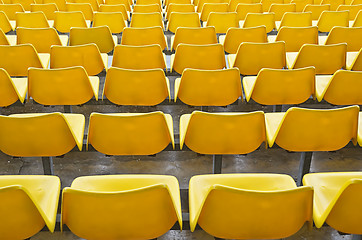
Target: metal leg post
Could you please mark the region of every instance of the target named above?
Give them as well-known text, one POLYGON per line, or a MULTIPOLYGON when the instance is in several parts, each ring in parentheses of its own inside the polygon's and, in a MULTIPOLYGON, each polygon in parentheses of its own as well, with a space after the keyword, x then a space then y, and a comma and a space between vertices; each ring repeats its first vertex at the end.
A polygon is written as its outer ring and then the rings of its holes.
POLYGON ((303 152, 301 153, 300 162, 298 176, 297 180, 297 184, 298 186, 302 186, 302 180, 304 175, 308 173, 309 173, 310 169, 313 152, 303 152))
POLYGON ((220 174, 222 169, 222 155, 213 155, 213 173, 216 174, 220 174))
POLYGON ((51 157, 42 157, 43 168, 45 176, 46 175, 54 175, 53 164, 53 158, 51 157))

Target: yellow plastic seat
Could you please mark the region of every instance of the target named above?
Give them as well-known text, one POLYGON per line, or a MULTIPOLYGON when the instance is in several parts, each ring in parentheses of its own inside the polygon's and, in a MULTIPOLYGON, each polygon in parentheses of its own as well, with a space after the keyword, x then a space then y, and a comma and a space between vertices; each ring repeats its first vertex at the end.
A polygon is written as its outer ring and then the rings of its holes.
POLYGON ((268 9, 269 11, 271 5, 274 4, 283 4, 284 2, 284 0, 261 0, 263 12, 268 12, 268 9))
POLYGON ((86 3, 91 5, 93 10, 96 11, 98 11, 99 7, 99 4, 97 0, 69 0, 66 2, 71 3, 82 3, 82 4, 86 3))
POLYGON ((168 8, 166 14, 166 19, 169 20, 170 20, 171 13, 176 12, 181 12, 190 13, 195 12, 195 9, 193 4, 178 4, 172 3, 168 5, 168 8))
POLYGON ((194 1, 193 3, 196 7, 196 11, 197 13, 201 13, 204 6, 204 4, 211 3, 229 3, 229 1, 227 0, 197 0, 199 1, 194 1))
POLYGON ((279 113, 265 113, 267 138, 269 147, 272 147, 275 143, 282 148, 291 151, 299 152, 322 151, 335 151, 340 149, 347 145, 351 140, 355 145, 357 142, 357 131, 359 107, 357 106, 350 106, 345 108, 333 109, 306 109, 294 107, 288 109, 287 112, 279 113))
POLYGON ((213 12, 224 13, 228 12, 228 3, 205 3, 201 11, 200 16, 201 21, 206 22, 208 19, 210 13, 213 12))
POLYGON ((54 20, 55 18, 55 12, 59 10, 56 4, 54 3, 49 3, 47 4, 31 4, 30 9, 31 12, 43 12, 47 19, 48 20, 54 20))
POLYGON ((175 80, 175 103, 178 97, 183 102, 191 106, 226 106, 235 102, 240 96, 242 99, 242 93, 239 69, 233 68, 232 69, 216 70, 209 70, 187 69, 183 71, 182 77, 175 80))
POLYGON ((355 27, 351 28, 347 27, 334 27, 329 34, 324 44, 327 45, 341 43, 347 43, 347 51, 351 52, 352 51, 359 51, 362 47, 362 40, 361 42, 362 36, 362 27, 355 27))
POLYGON ((267 69, 261 69, 257 76, 248 76, 243 78, 243 83, 246 100, 249 102, 251 98, 256 102, 263 105, 269 105, 300 104, 306 101, 315 94, 315 69, 311 66, 306 68, 291 70, 267 69))
POLYGON ((102 239, 106 240, 115 239, 152 239, 160 236, 164 234, 178 221, 182 229, 182 219, 180 193, 179 185, 177 180, 174 176, 158 175, 133 175, 126 174, 122 175, 94 176, 80 177, 75 179, 70 187, 66 187, 63 191, 62 218, 61 226, 66 225, 72 232, 81 238, 92 239, 102 239))
MULTIPOLYGON (((245 20, 247 14, 250 13, 263 13, 262 8, 262 4, 260 3, 241 3, 237 5, 235 11, 237 12, 238 20, 245 20)), ((229 6, 229 11, 231 11, 230 7, 230 3, 229 6)), ((242 24, 241 25, 242 27, 242 24)))
POLYGON ((52 46, 50 53, 50 68, 54 69, 57 68, 63 68, 77 66, 83 66, 87 72, 87 74, 91 76, 96 75, 103 71, 105 69, 107 69, 108 63, 108 55, 104 53, 101 54, 96 44, 92 43, 90 44, 81 45, 75 46, 52 46))
POLYGON ((53 28, 24 28, 21 27, 17 28, 17 44, 32 44, 38 53, 50 53, 50 49, 52 45, 66 46, 68 42, 68 36, 64 35, 58 35, 57 31, 53 28))
POLYGON ((242 75, 257 75, 259 71, 263 68, 284 69, 286 64, 285 42, 263 43, 253 43, 245 42, 241 43, 238 49, 237 54, 228 54, 228 63, 229 67, 237 67, 242 75))
POLYGON ((175 33, 178 27, 187 27, 192 28, 201 27, 199 16, 199 14, 194 12, 193 13, 189 12, 185 13, 186 12, 172 12, 167 26, 167 30, 173 32, 171 33, 175 33))
POLYGON ((90 22, 86 21, 82 12, 56 12, 55 14, 54 27, 60 32, 65 33, 69 33, 71 28, 74 27, 90 27, 90 22))
POLYGON ((121 44, 123 45, 127 45, 140 46, 156 44, 160 45, 161 49, 168 49, 167 44, 167 40, 162 28, 159 25, 158 27, 138 28, 125 28, 123 33, 122 35, 121 44))
POLYGON ((208 70, 213 70, 222 69, 226 67, 225 57, 223 47, 221 44, 196 45, 182 43, 177 46, 176 51, 171 57, 171 71, 173 70, 180 74, 181 74, 185 68, 190 68, 208 70))
POLYGON ((322 0, 321 3, 321 5, 328 4, 330 5, 330 10, 332 11, 336 11, 337 9, 340 5, 344 5, 345 4, 345 0, 322 0))
MULTIPOLYGON (((94 12, 93 22, 93 26, 91 27, 96 27, 107 26, 111 32, 112 33, 121 33, 127 25, 127 21, 125 21, 123 14, 119 12, 96 12, 95 14, 94 12)), ((117 38, 115 44, 117 44, 118 39, 117 38)))
POLYGON ((242 28, 229 28, 226 34, 227 35, 223 35, 219 36, 219 42, 224 45, 224 49, 227 53, 236 54, 240 44, 244 42, 248 42, 265 43, 267 42, 267 38, 266 27, 264 26, 258 26, 260 27, 242 28))
POLYGON ((143 5, 156 4, 160 5, 161 8, 162 4, 161 0, 136 0, 136 5, 143 5))
POLYGON ((58 9, 60 10, 58 11, 65 11, 66 9, 65 4, 66 6, 66 0, 42 0, 42 4, 56 3, 54 4, 56 4, 58 9))
POLYGON ((30 5, 35 3, 35 0, 11 0, 10 3, 13 4, 21 4, 25 11, 30 11, 30 5))
POLYGON ((362 71, 362 50, 361 48, 359 52, 348 52, 347 55, 347 69, 349 70, 358 71, 362 71))
POLYGON ((269 42, 281 41, 285 41, 286 52, 298 52, 304 44, 318 44, 318 29, 316 26, 304 27, 288 27, 284 26, 279 30, 277 35, 275 36, 277 37, 272 36, 268 36, 269 42))
POLYGON ((296 12, 303 12, 304 9, 309 3, 310 5, 314 3, 314 1, 312 0, 292 0, 291 3, 295 3, 296 5, 296 12))
POLYGON ((307 4, 304 9, 303 12, 311 12, 312 14, 312 20, 318 20, 323 11, 330 11, 330 6, 329 4, 321 5, 307 4))
POLYGON ((85 121, 84 115, 80 114, 45 113, 30 113, 28 114, 14 114, 7 116, 0 115, 0 150, 6 154, 11 156, 22 157, 33 157, 56 156, 60 156, 70 151, 77 145, 80 151, 82 150, 85 121))
POLYGON ((0 107, 6 107, 14 103, 18 100, 22 103, 24 103, 25 98, 27 91, 28 85, 27 78, 11 78, 8 73, 4 69, 0 68, 0 107))
MULTIPOLYGON (((256 4, 261 4, 260 1, 256 0, 230 0, 229 3, 229 12, 235 12, 237 8, 238 5, 241 4, 247 4, 251 6, 251 5, 256 4)), ((259 11, 262 12, 262 11, 263 10, 259 11)))
POLYGON ((28 75, 29 87, 28 98, 31 97, 38 103, 45 105, 78 105, 86 103, 94 96, 96 100, 98 100, 99 78, 95 76, 88 77, 88 76, 84 68, 80 66, 60 69, 46 69, 30 68, 28 71, 28 75))
POLYGON ((358 12, 362 10, 362 3, 358 5, 342 5, 338 6, 337 11, 349 11, 349 20, 352 21, 355 19, 358 13, 358 12))
POLYGON ((336 26, 349 27, 349 11, 323 11, 319 18, 317 23, 318 29, 321 32, 330 32, 332 28, 336 26))
POLYGON ((352 27, 362 27, 362 10, 360 11, 359 11, 356 17, 353 22, 352 27))
POLYGON ((122 13, 124 20, 128 20, 130 19, 128 11, 125 5, 123 4, 113 5, 109 5, 101 4, 99 8, 98 12, 111 13, 122 13))
POLYGON ((212 44, 216 44, 217 42, 215 27, 211 26, 212 27, 194 28, 181 27, 177 28, 176 32, 174 36, 171 36, 171 48, 172 50, 176 50, 177 46, 181 43, 192 44, 201 45, 212 44))
POLYGON ((48 28, 53 26, 50 26, 46 17, 44 13, 42 12, 30 12, 24 13, 18 12, 20 13, 16 13, 16 27, 36 28, 48 28))
POLYGON ((152 155, 160 152, 170 144, 170 141, 174 147, 173 124, 171 115, 156 111, 158 112, 144 113, 118 113, 108 114, 92 113, 90 117, 89 130, 88 134, 87 145, 90 144, 99 152, 109 155, 152 155))
POLYGON ((192 1, 190 0, 165 0, 164 2, 165 10, 168 11, 170 4, 192 4, 192 1))
POLYGON ((14 30, 15 28, 15 24, 13 23, 12 25, 6 14, 2 11, 0 11, 0 28, 3 32, 7 33, 14 30))
POLYGON ((134 5, 130 2, 132 1, 126 0, 106 0, 105 3, 105 5, 118 5, 122 4, 125 5, 125 6, 127 10, 127 11, 131 12, 131 6, 134 5))
POLYGON ((267 33, 272 31, 272 30, 276 28, 275 23, 275 14, 273 13, 248 13, 244 21, 240 21, 240 26, 244 27, 242 28, 247 28, 261 26, 266 26, 266 29, 267 33))
POLYGON ((135 27, 139 28, 150 27, 159 26, 163 28, 164 30, 164 25, 162 20, 162 16, 161 13, 157 12, 153 13, 133 13, 130 25, 130 27, 135 27))
POLYGON ((78 12, 78 11, 83 13, 85 19, 91 21, 93 20, 93 17, 94 11, 91 5, 92 4, 86 3, 66 3, 66 11, 69 12, 78 12))
POLYGON ((362 72, 356 71, 339 70, 334 73, 332 77, 330 76, 316 77, 316 95, 319 102, 323 100, 335 105, 350 105, 354 104, 358 105, 362 105, 362 101, 360 89, 361 89, 361 85, 360 80, 362 76, 362 72))
POLYGON ((214 26, 216 31, 216 33, 225 33, 227 32, 229 28, 235 28, 239 27, 239 24, 236 11, 232 13, 228 12, 224 13, 216 12, 211 12, 208 17, 207 22, 203 25, 210 26, 214 26))
POLYGON ((325 173, 313 173, 305 175, 303 179, 304 185, 314 187, 313 219, 317 228, 321 228, 325 222, 333 228, 343 233, 358 234, 362 234, 361 224, 362 220, 362 172, 327 172, 325 173))
POLYGON ((20 45, 10 46, 0 45, 0 67, 6 70, 10 76, 27 76, 28 70, 29 67, 46 68, 49 62, 49 55, 44 55, 46 54, 40 56, 35 49, 31 44, 22 44, 20 45))
POLYGON ((192 4, 192 1, 190 0, 165 0, 164 2, 165 10, 167 11, 169 6, 171 5, 169 4, 192 4))
POLYGON ((190 221, 191 231, 194 231, 197 224, 208 233, 216 237, 226 239, 278 239, 290 236, 297 232, 307 221, 310 227, 312 222, 313 187, 297 187, 292 177, 283 174, 251 173, 244 174, 230 174, 202 175, 191 177, 189 191, 190 221))
POLYGON ((312 13, 310 12, 288 12, 284 14, 280 22, 276 22, 276 26, 278 30, 278 32, 280 28, 284 26, 291 27, 307 27, 312 26, 312 13))
POLYGON ((202 154, 244 154, 252 152, 258 148, 262 143, 266 141, 264 113, 260 111, 245 113, 210 113, 195 111, 191 114, 185 114, 180 117, 180 148, 182 148, 184 144, 193 151, 202 154))
POLYGON ((283 17, 285 13, 296 12, 296 5, 295 3, 283 4, 285 3, 279 4, 274 3, 270 5, 269 12, 272 13, 272 11, 275 15, 275 21, 280 21, 283 17))
POLYGON ((112 51, 117 43, 118 40, 116 35, 113 37, 111 32, 108 26, 104 26, 94 27, 94 26, 91 28, 78 28, 74 27, 70 29, 69 42, 69 46, 74 46, 83 45, 87 44, 92 43, 96 44, 98 48, 101 53, 107 53, 112 51))
POLYGON ((153 106, 163 102, 167 97, 170 99, 169 79, 165 75, 162 69, 134 70, 111 67, 108 71, 107 74, 104 86, 103 95, 111 102, 118 105, 130 105, 153 106))
POLYGON ((56 216, 60 191, 60 179, 56 176, 19 175, 4 175, 0 177, 0 191, 1 221, 0 234, 3 239, 26 239, 31 237, 37 233, 46 225, 50 232, 54 232, 56 221, 56 216))
POLYGON ((133 13, 150 13, 157 12, 162 13, 162 10, 160 5, 155 3, 156 4, 150 4, 144 5, 136 4, 133 9, 133 13))
POLYGON ((21 4, 17 3, 19 4, 0 4, 0 11, 4 12, 10 21, 11 20, 16 20, 16 13, 19 12, 25 12, 25 11, 21 4))
POLYGON ((316 74, 332 74, 338 70, 346 67, 346 57, 347 43, 341 43, 339 44, 327 45, 323 45, 307 44, 303 45, 298 53, 287 53, 287 60, 288 68, 291 69, 302 68, 310 66, 314 66, 316 69, 316 74))
POLYGON ((154 68, 166 69, 166 58, 162 51, 160 45, 154 44, 152 45, 137 46, 123 45, 119 45, 115 47, 113 58, 112 67, 117 67, 119 68, 139 70, 144 69, 156 69, 154 68))

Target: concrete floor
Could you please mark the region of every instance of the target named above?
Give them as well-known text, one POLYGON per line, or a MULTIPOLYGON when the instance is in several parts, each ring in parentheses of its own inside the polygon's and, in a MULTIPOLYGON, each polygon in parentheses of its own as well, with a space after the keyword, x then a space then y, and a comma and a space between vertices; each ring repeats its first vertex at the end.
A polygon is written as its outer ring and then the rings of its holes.
MULTIPOLYGON (((193 175, 212 173, 212 156, 199 155, 190 151, 164 151, 154 156, 113 156, 109 157, 97 152, 84 152, 73 151, 60 158, 54 158, 54 173, 61 178, 62 188, 69 186, 76 177, 90 175, 113 174, 135 174, 139 173, 160 174, 168 174, 176 176, 179 181, 181 188, 187 188, 190 179, 193 175)), ((247 155, 238 155, 224 156, 222 173, 236 173, 257 172, 280 173, 290 174, 295 180, 297 175, 300 153, 291 153, 279 148, 266 149, 262 146, 258 150, 247 155)), ((345 148, 335 152, 328 152, 314 153, 310 172, 337 171, 362 171, 362 149, 358 147, 345 148)), ((154 107, 130 107, 109 105, 105 106, 86 104, 82 107, 76 106, 72 108, 73 113, 81 113, 86 116, 87 128, 90 113, 95 112, 109 113, 114 112, 147 112, 159 110, 173 115, 175 134, 178 134, 178 127, 180 115, 188 113, 201 108, 194 108, 183 105, 162 105, 154 107)), ((43 174, 41 158, 12 158, 0 152, 0 174, 10 175, 15 174, 43 174)), ((351 239, 350 235, 340 236, 338 232, 327 226, 320 229, 308 229, 305 225, 298 233, 286 239, 334 239, 351 239)), ((49 112, 64 111, 62 106, 46 107, 33 103, 28 103, 23 106, 16 106, 0 109, 0 114, 7 115, 14 113, 49 112)), ((207 240, 213 238, 202 230, 198 230, 193 233, 189 231, 179 231, 171 230, 159 239, 173 239, 186 240, 193 239, 207 240)), ((226 108, 218 107, 211 107, 207 110, 214 112, 227 111, 240 112, 246 112, 260 110, 267 112, 272 111, 272 107, 261 106, 254 103, 248 104, 244 102, 237 105, 231 105, 226 108)), ((69 232, 56 232, 52 234, 46 231, 42 231, 31 238, 33 240, 66 240, 81 239, 69 232)), ((304 107, 331 108, 329 104, 303 104, 304 107)), ((173 93, 173 83, 176 77, 170 75, 172 95, 173 93)), ((103 88, 104 76, 101 76, 101 93, 103 88)), ((183 209, 188 208, 183 203, 183 209)))

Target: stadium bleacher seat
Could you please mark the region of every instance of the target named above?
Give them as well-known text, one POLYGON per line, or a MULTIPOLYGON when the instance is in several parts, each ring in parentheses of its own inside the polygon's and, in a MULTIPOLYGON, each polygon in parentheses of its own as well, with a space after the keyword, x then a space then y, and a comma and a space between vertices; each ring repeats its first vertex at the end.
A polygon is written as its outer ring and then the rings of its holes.
POLYGON ((54 3, 50 3, 46 4, 31 4, 30 9, 31 12, 43 12, 48 20, 54 20, 55 18, 55 12, 59 10, 56 4, 54 3))
POLYGON ((169 80, 165 75, 163 69, 134 70, 112 67, 108 70, 104 85, 103 96, 113 103, 119 105, 130 105, 135 106, 139 105, 144 106, 153 106, 158 104, 165 100, 168 96, 170 100, 170 85, 169 80))
POLYGON ((171 142, 174 147, 173 123, 171 115, 158 111, 157 112, 145 113, 116 113, 110 114, 92 113, 90 117, 87 144, 90 144, 99 152, 109 155, 153 155, 158 153, 167 147, 171 142))
POLYGON ((63 33, 69 33, 72 26, 73 27, 90 27, 90 21, 85 19, 83 13, 81 12, 62 12, 60 11, 55 13, 54 27, 60 32, 63 33))
MULTIPOLYGON (((121 33, 124 29, 128 25, 126 20, 124 19, 124 15, 120 12, 96 12, 94 15, 93 19, 93 23, 92 27, 98 27, 105 26, 109 27, 110 30, 113 35, 113 33, 117 34, 121 33)), ((118 39, 116 37, 115 41, 116 40, 115 44, 117 44, 118 39)))
POLYGON ((22 104, 24 101, 26 96, 28 85, 27 86, 28 83, 26 78, 11 78, 8 73, 4 69, 0 68, 0 101, 0 106, 3 107, 9 106, 19 100, 22 104))
POLYGON ((167 38, 164 34, 163 29, 159 26, 155 26, 157 27, 137 28, 125 28, 123 34, 122 33, 121 45, 129 45, 138 46, 149 45, 158 44, 161 48, 162 49, 168 49, 167 42, 167 38))
POLYGON ((191 231, 194 231, 197 224, 208 233, 216 237, 224 239, 275 239, 284 238, 294 234, 307 222, 311 227, 312 223, 312 211, 313 187, 297 187, 294 181, 290 176, 282 174, 219 174, 217 175, 198 175, 191 178, 189 191, 190 219, 191 231))
POLYGON ((2 175, 0 178, 0 191, 1 213, 1 222, 0 233, 2 238, 13 239, 26 239, 31 237, 40 231, 45 225, 50 232, 54 232, 56 221, 56 215, 58 204, 60 189, 60 181, 59 177, 55 176, 25 175, 2 175))
POLYGON ((285 26, 290 27, 307 27, 312 26, 312 13, 308 12, 286 12, 283 16, 280 22, 278 21, 276 21, 276 27, 278 31, 279 31, 281 27, 285 26))
POLYGON ((136 28, 145 27, 150 27, 159 26, 163 28, 164 30, 164 24, 162 20, 162 16, 161 13, 157 12, 153 12, 155 13, 134 13, 132 14, 132 18, 130 23, 130 27, 138 27, 136 28))
POLYGON ((240 26, 244 28, 254 27, 261 26, 266 26, 266 29, 267 33, 271 32, 272 30, 276 28, 275 23, 275 14, 273 13, 248 13, 245 18, 245 20, 240 21, 240 26))
POLYGON ((29 68, 28 73, 28 98, 30 97, 38 103, 45 105, 80 105, 85 103, 93 97, 98 101, 99 78, 96 76, 88 76, 85 69, 80 66, 58 69, 49 69, 29 68))
POLYGON ((362 196, 361 194, 362 190, 362 172, 329 172, 327 173, 313 173, 305 175, 303 182, 305 186, 310 186, 314 188, 314 193, 313 216, 314 222, 317 228, 321 228, 325 222, 330 226, 339 231, 344 233, 355 234, 362 234, 362 229, 359 227, 362 219, 362 206, 361 202, 362 196))
POLYGON ((94 239, 129 239, 133 238, 144 239, 154 239, 165 233, 178 221, 182 229, 182 224, 181 205, 178 180, 173 176, 155 175, 111 175, 107 176, 89 176, 76 178, 71 185, 63 190, 62 216, 62 221, 61 226, 66 225, 77 235, 83 238, 94 239))
POLYGON ((224 12, 226 13, 220 12, 211 12, 208 17, 207 22, 204 22, 204 26, 214 26, 217 34, 226 34, 229 28, 234 27, 239 27, 239 22, 237 18, 237 13, 235 12, 224 12))
POLYGON ((181 43, 190 44, 200 45, 213 44, 219 43, 217 41, 215 27, 211 26, 209 27, 203 27, 193 28, 181 27, 177 28, 176 32, 174 36, 171 36, 171 48, 172 50, 176 50, 177 46, 181 43))
POLYGON ((252 99, 256 102, 263 105, 268 105, 299 104, 306 101, 315 94, 315 67, 308 67, 294 70, 264 69, 259 72, 257 76, 248 76, 243 78, 243 83, 245 95, 248 102, 252 99))
POLYGON ((175 80, 175 102, 178 98, 184 103, 191 106, 226 106, 235 102, 240 97, 242 97, 242 89, 240 79, 240 74, 238 69, 232 68, 233 69, 212 70, 185 69, 182 74, 182 77, 175 80))
POLYGON ((226 13, 228 12, 228 3, 205 3, 200 14, 200 19, 201 21, 206 22, 208 19, 209 15, 211 12, 226 13))
POLYGON ((173 33, 175 33, 178 27, 187 27, 192 28, 201 27, 199 16, 199 14, 194 12, 172 12, 170 16, 169 21, 167 25, 167 30, 173 33))

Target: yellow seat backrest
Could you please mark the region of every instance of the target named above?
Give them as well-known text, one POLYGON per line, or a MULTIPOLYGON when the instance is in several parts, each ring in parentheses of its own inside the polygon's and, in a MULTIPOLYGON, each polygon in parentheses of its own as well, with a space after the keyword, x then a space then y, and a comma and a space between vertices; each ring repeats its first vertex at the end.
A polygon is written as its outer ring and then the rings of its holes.
MULTIPOLYGON (((260 3, 240 3, 236 6, 234 7, 237 8, 233 11, 236 11, 238 16, 238 20, 245 20, 247 14, 250 13, 263 13, 262 8, 262 4, 260 3)), ((231 8, 229 3, 229 9, 231 12, 231 8)))
POLYGON ((266 26, 266 29, 267 33, 271 32, 274 28, 275 30, 275 14, 273 13, 248 13, 245 18, 244 24, 242 27, 244 28, 260 26, 266 26))
POLYGON ((23 45, 9 46, 0 45, 0 55, 2 56, 0 59, 0 68, 4 68, 8 72, 10 76, 27 76, 28 68, 31 67, 43 68, 42 64, 39 58, 38 54, 35 49, 31 44, 21 44, 23 45))
POLYGON ((176 12, 195 12, 195 9, 193 4, 178 4, 173 3, 169 4, 167 9, 166 18, 168 20, 170 19, 171 13, 176 12))
POLYGON ((346 67, 346 57, 347 43, 340 43, 338 44, 324 45, 308 44, 304 44, 301 48, 297 56, 293 66, 293 69, 297 68, 301 68, 310 66, 314 66, 316 69, 316 74, 332 74, 338 70, 346 67))
POLYGON ((170 32, 175 33, 179 27, 185 27, 194 28, 201 27, 199 16, 199 14, 195 12, 172 12, 170 15, 169 21, 167 26, 167 30, 172 31, 170 32))
POLYGON ((106 76, 103 94, 110 101, 119 105, 136 105, 151 106, 159 104, 168 97, 170 98, 169 81, 166 77, 162 69, 154 69, 138 70, 124 69, 113 67, 111 67, 108 71, 106 76))
POLYGON ((178 97, 183 102, 189 105, 196 106, 226 106, 236 101, 240 97, 242 97, 242 93, 239 70, 235 68, 230 69, 212 70, 185 69, 181 78, 176 79, 175 86, 175 102, 178 97))
POLYGON ((113 58, 112 66, 115 67, 129 69, 153 69, 157 68, 166 69, 166 65, 164 56, 161 49, 160 45, 155 44, 151 45, 136 46, 126 45, 117 45, 115 48, 113 58))
POLYGON ((80 66, 60 69, 46 69, 30 68, 28 75, 29 87, 28 98, 31 97, 37 102, 44 105, 78 105, 83 104, 90 100, 93 96, 98 95, 98 89, 93 89, 88 76, 84 68, 80 66))
POLYGON ((304 27, 289 27, 283 26, 278 32, 277 36, 275 41, 284 41, 285 43, 286 52, 299 52, 299 51, 304 44, 318 44, 318 29, 316 26, 304 27))
POLYGON ((224 50, 229 53, 234 54, 236 54, 240 44, 244 42, 248 42, 265 43, 267 42, 267 38, 266 27, 264 26, 257 26, 259 27, 243 28, 229 28, 226 34, 225 40, 224 43, 224 50))
MULTIPOLYGON (((291 108, 286 112, 276 130, 275 141, 279 146, 289 151, 296 151, 300 152, 309 151, 335 151, 341 149, 352 140, 356 144, 359 106, 344 107, 346 108, 321 110, 314 109, 291 108)), ((267 129, 269 128, 269 124, 267 122, 267 129)))
POLYGON ((160 152, 169 145, 170 141, 174 144, 172 119, 171 115, 160 112, 153 112, 151 113, 122 113, 108 114, 92 113, 90 119, 90 125, 88 135, 87 144, 91 144, 97 151, 110 155, 152 155, 160 152))
POLYGON ((263 68, 267 68, 282 69, 286 66, 285 44, 284 42, 266 43, 253 43, 245 42, 240 44, 235 61, 233 67, 237 67, 242 75, 257 75, 259 71, 263 68))
POLYGON ((318 5, 311 4, 307 4, 304 9, 303 12, 311 12, 312 14, 312 20, 318 20, 323 11, 330 11, 330 4, 318 5))
POLYGON ((336 26, 349 27, 349 11, 323 11, 320 16, 317 23, 318 27, 319 32, 329 32, 333 29, 332 28, 336 26))
POLYGON ((27 89, 27 80, 25 79, 18 79, 20 80, 11 79, 8 73, 4 69, 0 68, 0 100, 0 105, 1 107, 5 107, 10 105, 14 103, 18 100, 19 100, 23 103, 25 99, 24 99, 27 89))
POLYGON ((6 14, 2 11, 0 11, 0 28, 3 32, 7 33, 13 30, 9 20, 6 14))
POLYGON ((288 12, 296 12, 296 4, 294 3, 285 4, 283 3, 274 3, 270 5, 269 12, 274 12, 275 14, 275 21, 280 21, 283 17, 284 14, 288 12))
POLYGON ((326 39, 325 45, 335 44, 340 43, 347 43, 347 51, 359 51, 362 47, 362 41, 360 41, 362 38, 362 26, 360 27, 350 27, 352 28, 346 27, 333 27, 331 31, 328 36, 327 41, 326 39))
POLYGON ((248 113, 210 113, 195 111, 191 114, 186 114, 181 116, 180 123, 180 146, 182 150, 183 143, 184 144, 193 151, 202 154, 244 154, 249 153, 255 150, 266 140, 265 135, 265 130, 264 113, 260 111, 248 113))
POLYGON ((216 33, 226 33, 230 27, 239 27, 239 23, 236 12, 211 12, 207 20, 207 26, 214 26, 216 31, 216 33))
POLYGON ((84 129, 84 123, 85 119, 83 115, 79 114, 44 113, 39 113, 37 114, 17 114, 6 116, 0 116, 0 127, 1 131, 0 146, 0 150, 5 153, 12 156, 23 157, 61 156, 73 149, 77 144, 80 151, 82 147, 82 141, 84 129))
POLYGON ((45 4, 31 4, 30 8, 31 12, 43 12, 48 20, 54 20, 55 18, 55 12, 59 10, 56 4, 54 3, 49 3, 45 4))
POLYGON ((82 12, 78 11, 76 12, 56 12, 55 14, 54 27, 60 32, 66 33, 70 32, 71 27, 87 27, 86 21, 84 16, 82 12))
POLYGON ((203 27, 193 28, 181 27, 177 28, 175 35, 174 42, 173 40, 172 50, 176 50, 177 47, 180 43, 193 44, 201 45, 206 44, 216 44, 217 42, 215 27, 211 26, 207 27, 203 27))
POLYGON ((112 34, 108 26, 98 26, 100 27, 84 28, 78 28, 74 27, 70 29, 69 42, 69 46, 85 45, 86 44, 92 43, 96 44, 98 48, 101 53, 106 53, 110 52, 114 49, 115 45, 114 40, 113 42, 112 34))
POLYGON ((164 28, 164 23, 163 25, 162 17, 161 13, 157 12, 153 12, 155 13, 133 13, 130 25, 130 27, 150 27, 159 26, 163 28, 164 28))
POLYGON ((0 4, 0 11, 4 12, 10 21, 11 20, 16 20, 16 13, 19 12, 25 12, 25 11, 21 4, 17 3, 18 4, 0 4))
POLYGON ((154 27, 140 28, 128 28, 130 27, 125 28, 123 34, 122 33, 121 45, 127 45, 140 46, 157 44, 160 45, 161 49, 163 49, 167 48, 167 45, 164 33, 162 27, 158 26, 154 27))
POLYGON ((56 45, 62 45, 61 41, 57 32, 54 28, 28 28, 18 27, 17 30, 17 44, 32 44, 39 54, 40 53, 50 53, 50 50, 51 46, 56 45))
POLYGON ((222 44, 195 45, 182 43, 177 46, 175 55, 174 56, 174 60, 172 65, 172 69, 181 75, 185 68, 191 68, 209 70, 223 69, 226 65, 224 52, 222 44))
POLYGON ((286 12, 283 16, 281 20, 281 21, 279 29, 280 28, 284 26, 293 27, 305 27, 312 26, 312 13, 310 12, 286 12))
MULTIPOLYGON (((124 15, 120 12, 96 12, 95 14, 94 12, 93 23, 92 28, 97 27, 106 26, 110 28, 111 33, 121 33, 127 25, 125 21, 126 19, 127 21, 127 15, 124 15)), ((107 46, 108 45, 112 44, 108 41, 107 42, 107 46)))
POLYGON ((69 12, 76 12, 78 11, 83 13, 85 19, 88 20, 92 21, 93 19, 94 10, 93 9, 91 5, 92 4, 86 3, 68 3, 67 1, 66 6, 66 11, 69 12))
POLYGON ((97 75, 105 69, 104 63, 102 59, 101 54, 96 44, 92 43, 90 44, 81 45, 75 46, 52 46, 50 53, 50 68, 61 68, 77 66, 83 66, 86 70, 89 76, 97 75))
POLYGON ((42 12, 35 12, 25 13, 20 12, 16 13, 16 26, 18 27, 37 28, 48 28, 49 26, 47 19, 44 13, 42 12))
POLYGON ((315 89, 315 69, 311 66, 306 68, 291 70, 267 69, 263 69, 259 72, 252 90, 251 98, 258 103, 265 105, 299 104, 304 102, 314 95, 315 89))

